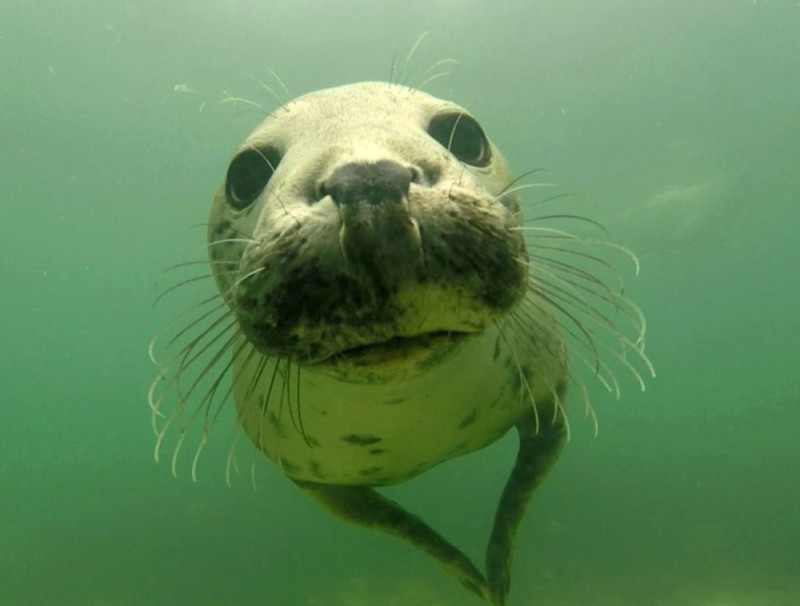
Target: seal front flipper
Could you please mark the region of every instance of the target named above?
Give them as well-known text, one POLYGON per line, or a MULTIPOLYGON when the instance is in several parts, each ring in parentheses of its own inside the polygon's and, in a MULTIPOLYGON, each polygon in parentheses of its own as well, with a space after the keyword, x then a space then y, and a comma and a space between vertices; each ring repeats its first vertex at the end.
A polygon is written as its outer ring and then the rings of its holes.
POLYGON ((308 492, 321 504, 332 513, 348 522, 384 532, 402 539, 435 558, 465 586, 486 600, 490 600, 490 593, 485 579, 468 557, 442 537, 422 520, 368 486, 346 486, 294 480, 296 484, 308 492))
MULTIPOLYGON (((510 587, 510 572, 515 538, 527 506, 534 492, 558 457, 566 437, 566 427, 563 412, 557 408, 553 418, 546 412, 540 415, 538 432, 533 410, 517 423, 520 442, 516 462, 499 501, 492 532, 486 554, 487 579, 490 592, 490 603, 494 606, 504 606, 510 587)), ((540 406, 539 411, 548 411, 550 407, 540 406)))

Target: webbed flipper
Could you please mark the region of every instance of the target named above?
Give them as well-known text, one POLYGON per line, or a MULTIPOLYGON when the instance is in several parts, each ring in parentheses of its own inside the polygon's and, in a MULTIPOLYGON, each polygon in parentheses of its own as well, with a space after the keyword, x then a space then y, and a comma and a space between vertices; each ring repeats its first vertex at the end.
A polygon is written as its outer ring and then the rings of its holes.
POLYGON ((564 417, 560 409, 552 420, 540 421, 538 432, 532 411, 516 424, 520 441, 516 461, 498 504, 491 536, 486 552, 486 579, 465 554, 446 540, 422 520, 368 486, 346 486, 293 480, 333 514, 351 523, 380 531, 398 538, 427 553, 438 561, 464 585, 494 606, 504 606, 510 587, 510 572, 515 538, 528 504, 534 492, 556 460, 565 441, 566 429, 564 417))
POLYGON ((532 412, 516 424, 520 441, 516 462, 499 501, 492 532, 486 553, 487 580, 490 592, 489 602, 494 606, 504 606, 510 587, 510 573, 515 538, 528 504, 534 492, 555 462, 566 439, 566 422, 562 411, 558 408, 553 419, 540 419, 538 432, 536 428, 536 421, 532 412))
POLYGON ((294 480, 298 485, 312 495, 318 502, 335 515, 351 523, 381 531, 399 538, 430 555, 438 561, 465 586, 476 593, 489 602, 489 588, 483 576, 466 555, 446 540, 417 516, 410 513, 396 503, 386 498, 372 488, 365 486, 351 486, 333 485, 294 480))

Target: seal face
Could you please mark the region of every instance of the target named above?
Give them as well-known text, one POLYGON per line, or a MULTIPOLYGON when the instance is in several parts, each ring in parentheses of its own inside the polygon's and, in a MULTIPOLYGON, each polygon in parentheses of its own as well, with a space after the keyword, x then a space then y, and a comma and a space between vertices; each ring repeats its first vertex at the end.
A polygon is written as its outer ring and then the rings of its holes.
MULTIPOLYGON (((403 87, 364 84, 319 92, 294 101, 265 121, 246 141, 230 164, 225 184, 217 196, 210 223, 210 240, 233 239, 244 232, 254 241, 234 247, 211 247, 213 261, 239 260, 237 272, 217 272, 219 284, 249 341, 263 354, 287 357, 301 364, 337 365, 354 353, 368 367, 379 363, 378 359, 366 360, 367 354, 385 355, 397 344, 407 356, 410 340, 444 345, 446 339, 430 339, 434 336, 476 334, 519 302, 527 287, 526 250, 519 227, 519 206, 515 196, 497 197, 493 194, 511 181, 507 166, 475 120, 464 109, 403 87)), ((358 373, 358 364, 347 372, 358 373)))
MULTIPOLYGON (((206 418, 193 467, 227 395, 220 396, 223 376, 229 367, 238 422, 254 445, 324 506, 344 519, 398 536, 433 556, 463 583, 495 606, 504 603, 509 587, 512 539, 535 487, 555 461, 568 431, 563 409, 567 383, 576 380, 568 370, 564 333, 575 336, 585 350, 580 356, 612 390, 618 383, 597 353, 608 348, 639 378, 624 352, 630 349, 650 368, 642 349, 643 322, 637 308, 574 259, 611 267, 603 259, 570 247, 584 242, 558 229, 523 226, 520 201, 507 163, 473 116, 460 106, 406 87, 379 83, 363 83, 311 93, 281 107, 256 128, 233 156, 212 208, 207 235, 211 266, 223 303, 176 332, 170 345, 206 325, 163 370, 150 393, 159 448, 170 424, 206 418), (372 488, 404 481, 443 461, 487 446, 515 427, 520 437, 519 455, 501 499, 487 553, 485 577, 465 555, 419 519, 372 488), (171 414, 164 414, 159 386, 178 386, 179 400, 171 414), (623 314, 633 328, 632 340, 614 326, 603 305, 623 314), (201 396, 198 385, 229 351, 231 358, 201 396), (181 389, 181 376, 205 356, 200 378, 181 389)), ((173 455, 173 468, 187 431, 184 426, 173 455)))

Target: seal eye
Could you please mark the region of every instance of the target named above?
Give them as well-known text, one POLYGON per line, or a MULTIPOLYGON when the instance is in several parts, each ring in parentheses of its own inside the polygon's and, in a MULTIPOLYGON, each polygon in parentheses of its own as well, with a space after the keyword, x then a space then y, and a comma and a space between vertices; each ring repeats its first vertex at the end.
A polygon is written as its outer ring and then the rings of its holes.
POLYGON ((466 113, 447 113, 436 116, 432 119, 428 127, 428 134, 442 145, 460 161, 473 166, 480 167, 488 166, 491 159, 491 149, 487 138, 477 121, 466 113))
POLYGON ((280 161, 280 155, 276 149, 271 147, 263 148, 249 148, 239 153, 232 161, 228 169, 226 178, 225 191, 226 198, 231 207, 237 210, 242 210, 250 205, 263 191, 277 166, 280 161))

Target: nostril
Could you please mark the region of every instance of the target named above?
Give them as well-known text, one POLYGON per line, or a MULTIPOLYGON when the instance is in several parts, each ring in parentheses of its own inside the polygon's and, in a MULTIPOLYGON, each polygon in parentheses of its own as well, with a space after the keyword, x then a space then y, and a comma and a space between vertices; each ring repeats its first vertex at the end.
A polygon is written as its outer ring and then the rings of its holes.
POLYGON ((318 202, 330 194, 327 186, 325 181, 321 181, 317 183, 314 192, 314 202, 318 202))
POLYGON ((415 166, 410 166, 409 169, 411 176, 411 183, 420 184, 423 180, 423 175, 421 170, 415 166))
POLYGON ((423 184, 429 186, 433 186, 437 184, 441 177, 441 169, 436 163, 424 160, 422 160, 415 164, 411 169, 415 177, 414 183, 423 184))
POLYGON ((358 163, 348 163, 337 168, 325 181, 321 190, 331 197, 337 205, 354 205, 363 203, 376 205, 388 202, 399 202, 407 196, 410 184, 415 176, 413 170, 395 162, 388 160, 381 160, 376 162, 358 163))

